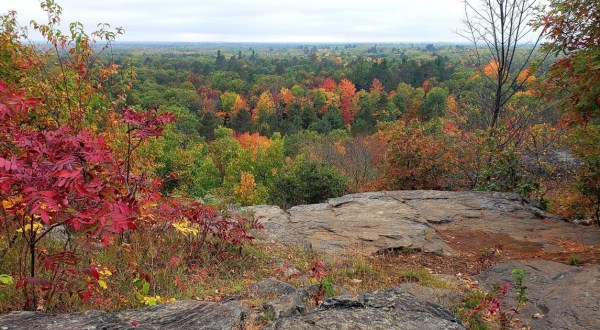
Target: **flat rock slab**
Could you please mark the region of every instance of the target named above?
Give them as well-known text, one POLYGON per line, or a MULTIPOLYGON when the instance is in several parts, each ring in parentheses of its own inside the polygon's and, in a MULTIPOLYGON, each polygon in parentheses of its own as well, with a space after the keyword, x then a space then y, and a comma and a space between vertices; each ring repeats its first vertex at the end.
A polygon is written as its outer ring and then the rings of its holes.
POLYGON ((388 329, 421 330, 432 329, 461 330, 466 328, 449 311, 439 305, 421 300, 399 288, 394 288, 385 290, 368 293, 358 296, 339 296, 326 300, 319 308, 304 315, 287 317, 279 319, 272 325, 270 329, 285 330, 336 329, 388 329))
POLYGON ((285 244, 306 246, 319 251, 344 254, 360 254, 365 255, 399 249, 411 249, 442 254, 452 254, 452 250, 436 233, 435 229, 410 205, 404 200, 398 198, 392 193, 381 192, 377 193, 362 193, 331 199, 326 203, 296 206, 286 211, 276 206, 255 206, 250 208, 265 227, 264 231, 257 233, 257 238, 285 244))
MULTIPOLYGON (((304 304, 309 296, 310 287, 297 289, 290 285, 274 280, 266 280, 249 289, 249 295, 262 294, 273 295, 276 299, 265 304, 275 318, 274 322, 266 325, 265 328, 280 329, 394 329, 417 330, 436 329, 461 330, 465 329, 455 316, 442 306, 422 300, 400 288, 395 288, 354 296, 346 295, 330 298, 312 312, 304 313, 296 308, 296 304, 304 304)), ((244 318, 251 317, 250 311, 237 301, 215 303, 192 301, 181 301, 161 305, 112 313, 97 311, 89 311, 81 313, 49 314, 38 312, 14 312, 0 316, 0 329, 48 329, 73 330, 92 329, 118 330, 129 329, 212 329, 227 330, 244 328, 244 318)))
MULTIPOLYGON (((536 260, 523 262, 511 262, 495 265, 476 277, 482 287, 487 290, 492 290, 495 285, 507 282, 514 282, 511 273, 512 269, 519 268, 525 271, 524 285, 527 289, 526 295, 529 300, 525 306, 520 309, 518 317, 524 324, 534 329, 560 329, 569 330, 600 329, 600 265, 593 265, 582 267, 570 266, 550 261, 536 260), (537 313, 543 317, 536 318, 532 317, 537 313)), ((512 289, 505 300, 506 307, 510 308, 515 306, 515 293, 512 289)))
POLYGON ((551 252, 562 249, 557 241, 565 238, 589 245, 600 244, 600 230, 596 228, 585 228, 565 222, 560 217, 542 211, 515 193, 423 191, 416 190, 364 193, 354 194, 328 200, 326 203, 296 206, 286 211, 276 206, 255 206, 250 208, 265 227, 264 231, 257 233, 257 238, 289 245, 303 245, 322 252, 365 255, 392 250, 411 249, 448 255, 456 253, 439 235, 438 231, 478 231, 507 236, 519 242, 532 242, 551 252))
POLYGON ((239 302, 217 303, 194 301, 180 301, 171 303, 144 308, 127 310, 116 313, 110 313, 94 310, 81 313, 47 314, 40 312, 14 312, 4 315, 0 315, 0 329, 4 330, 17 329, 77 330, 90 329, 122 330, 129 329, 171 329, 175 330, 190 329, 238 329, 242 327, 245 310, 239 302))

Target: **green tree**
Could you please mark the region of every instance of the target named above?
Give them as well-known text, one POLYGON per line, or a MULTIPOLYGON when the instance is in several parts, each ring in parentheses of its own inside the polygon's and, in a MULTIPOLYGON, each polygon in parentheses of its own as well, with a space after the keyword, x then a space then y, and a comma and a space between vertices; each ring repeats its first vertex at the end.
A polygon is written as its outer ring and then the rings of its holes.
POLYGON ((343 174, 330 166, 320 162, 307 159, 303 157, 298 157, 287 171, 282 171, 277 175, 271 188, 271 201, 285 209, 295 205, 317 203, 327 200, 328 198, 337 197, 343 194, 346 184, 346 180, 343 174))
POLYGON ((290 135, 285 136, 284 141, 284 148, 285 156, 293 158, 300 154, 305 147, 311 144, 315 144, 320 138, 320 135, 319 135, 313 131, 308 130, 304 130, 290 135))
POLYGON ((435 117, 440 117, 446 114, 447 108, 447 103, 448 91, 442 88, 438 87, 433 87, 427 94, 421 106, 421 118, 425 120, 429 120, 435 117))
POLYGON ((327 112, 322 119, 328 122, 331 128, 331 130, 343 129, 345 128, 344 121, 343 117, 338 107, 330 106, 327 112))
POLYGON ((404 113, 407 109, 411 98, 414 93, 414 88, 407 84, 402 82, 397 85, 396 93, 393 98, 394 104, 400 112, 400 113, 404 113))
POLYGON ((238 111, 235 114, 231 119, 231 128, 233 128, 235 132, 240 134, 252 131, 252 120, 250 112, 247 109, 243 108, 238 111))
POLYGON ((209 157, 208 146, 197 139, 186 143, 189 138, 186 134, 175 131, 172 124, 170 127, 166 128, 162 137, 151 142, 145 149, 152 150, 155 154, 155 163, 156 161, 155 173, 163 180, 163 184, 161 188, 162 192, 167 194, 176 193, 182 193, 190 197, 202 197, 209 193, 220 185, 219 173, 212 159, 209 157))
POLYGON ((302 127, 305 129, 308 129, 310 125, 318 120, 317 114, 314 107, 307 103, 303 103, 300 114, 302 127))
POLYGON ((329 121, 324 118, 323 118, 312 123, 308 128, 308 130, 321 134, 325 134, 329 133, 332 129, 331 124, 329 121))
POLYGON ((355 122, 351 128, 353 135, 370 135, 376 131, 376 123, 377 123, 372 111, 372 106, 370 100, 369 95, 366 91, 362 90, 357 93, 358 101, 358 111, 355 117, 355 122))
POLYGON ((326 104, 327 104, 327 97, 324 89, 320 88, 317 88, 312 91, 313 95, 312 99, 314 106, 318 113, 320 113, 324 112, 326 104))
POLYGON ((238 155, 241 149, 239 142, 233 137, 233 130, 223 127, 218 127, 214 132, 215 139, 209 146, 211 156, 219 174, 220 180, 222 183, 225 179, 226 173, 228 172, 228 168, 232 162, 238 155))
POLYGON ((223 111, 231 115, 238 110, 240 110, 238 108, 241 103, 241 99, 239 95, 236 93, 227 91, 220 95, 221 107, 222 111, 223 111))
POLYGON ((212 113, 207 111, 202 113, 199 124, 198 130, 201 136, 205 137, 207 141, 212 141, 215 136, 215 128, 220 124, 221 120, 212 113))

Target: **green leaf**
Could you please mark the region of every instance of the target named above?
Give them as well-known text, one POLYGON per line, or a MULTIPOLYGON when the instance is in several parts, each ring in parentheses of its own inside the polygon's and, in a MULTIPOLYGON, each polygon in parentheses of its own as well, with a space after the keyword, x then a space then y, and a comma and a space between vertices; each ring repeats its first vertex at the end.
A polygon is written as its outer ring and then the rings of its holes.
POLYGON ((333 297, 335 294, 333 286, 330 278, 325 278, 321 280, 321 285, 323 289, 325 296, 329 298, 329 297, 333 297))
POLYGON ((145 280, 138 277, 136 277, 132 282, 140 291, 138 292, 142 295, 147 295, 150 289, 150 284, 146 281, 145 280))
POLYGON ((148 282, 144 281, 141 291, 141 294, 144 295, 148 294, 150 288, 150 284, 148 282))
POLYGON ((4 274, 0 274, 0 284, 3 285, 10 285, 14 284, 14 281, 12 276, 4 274))

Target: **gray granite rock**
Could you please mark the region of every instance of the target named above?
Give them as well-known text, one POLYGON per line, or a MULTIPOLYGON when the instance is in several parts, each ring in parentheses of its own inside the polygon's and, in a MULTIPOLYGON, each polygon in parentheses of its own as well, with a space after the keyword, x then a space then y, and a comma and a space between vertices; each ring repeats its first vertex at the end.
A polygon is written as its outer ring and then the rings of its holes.
POLYGON ((406 250, 430 252, 446 255, 457 254, 438 234, 443 231, 475 231, 493 234, 508 235, 512 240, 528 242, 539 245, 544 252, 554 253, 562 251, 559 240, 569 239, 587 245, 600 245, 600 228, 586 228, 564 221, 561 217, 545 212, 515 193, 482 192, 473 191, 459 192, 417 190, 361 193, 348 195, 319 204, 295 206, 286 211, 276 206, 255 206, 250 208, 266 229, 256 233, 257 239, 290 245, 303 246, 331 254, 367 255, 398 250, 406 250))
POLYGON ((267 278, 269 279, 264 279, 256 283, 249 285, 246 289, 246 294, 251 297, 269 296, 273 297, 278 296, 288 295, 296 292, 297 288, 290 284, 278 280, 273 278, 267 278))
MULTIPOLYGON (((310 312, 303 308, 314 288, 310 287, 297 289, 293 292, 273 280, 267 280, 275 286, 275 291, 260 290, 264 293, 280 292, 284 294, 264 304, 274 322, 267 324, 265 328, 282 329, 421 329, 464 329, 460 322, 444 307, 421 299, 399 288, 378 291, 357 296, 343 295, 328 299, 321 305, 310 312)), ((135 329, 243 329, 245 318, 250 316, 249 310, 237 301, 217 303, 194 301, 180 301, 161 305, 112 313, 97 311, 89 311, 81 313, 49 314, 38 312, 14 312, 0 316, 0 330, 19 329, 58 329, 63 330, 78 329, 112 329, 116 330, 135 329)), ((261 286, 266 289, 268 283, 264 282, 261 286)))
MULTIPOLYGON (((495 285, 513 281, 511 273, 516 267, 525 271, 524 285, 527 289, 526 295, 529 300, 525 306, 520 308, 518 317, 524 324, 529 326, 533 329, 562 329, 567 330, 600 329, 600 265, 592 265, 584 267, 570 266, 550 261, 537 260, 521 262, 516 261, 495 265, 476 277, 482 287, 487 290, 491 290, 495 285), (532 316, 538 314, 536 318, 532 316)), ((512 289, 505 300, 506 308, 515 307, 515 293, 512 289)))
POLYGON ((399 288, 394 288, 365 294, 358 296, 340 296, 328 299, 317 309, 304 315, 288 317, 279 319, 272 325, 271 329, 285 330, 300 329, 390 329, 416 330, 435 329, 457 330, 466 328, 449 311, 438 305, 421 300, 399 288))
POLYGON ((14 312, 0 316, 0 330, 23 329, 72 330, 103 329, 110 330, 141 329, 171 329, 175 330, 188 329, 240 329, 243 325, 243 320, 248 310, 238 302, 217 303, 194 301, 178 301, 171 303, 137 309, 126 310, 118 313, 110 313, 94 310, 81 313, 47 314, 40 312, 14 312))

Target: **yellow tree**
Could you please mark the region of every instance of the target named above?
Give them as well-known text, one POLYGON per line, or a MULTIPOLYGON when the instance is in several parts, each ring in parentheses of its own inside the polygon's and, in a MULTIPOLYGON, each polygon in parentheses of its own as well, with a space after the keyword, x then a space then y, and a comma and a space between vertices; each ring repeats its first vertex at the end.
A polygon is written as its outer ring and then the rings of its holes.
POLYGON ((253 118, 255 121, 259 121, 261 116, 266 116, 271 115, 275 113, 276 109, 275 103, 271 94, 268 90, 260 95, 255 108, 253 112, 253 118))
POLYGON ((276 112, 276 106, 273 98, 270 92, 267 90, 261 94, 257 102, 256 107, 253 112, 252 117, 256 126, 256 129, 263 135, 270 135, 275 127, 277 123, 276 112))
POLYGON ((221 107, 222 111, 230 115, 234 115, 238 111, 245 105, 245 103, 240 95, 234 92, 227 91, 220 95, 221 107))
POLYGON ((263 184, 258 184, 255 182, 255 178, 253 174, 249 172, 241 172, 240 177, 240 182, 234 186, 233 191, 233 196, 235 201, 239 203, 243 206, 254 205, 266 203, 268 198, 268 194, 266 188, 263 184))

